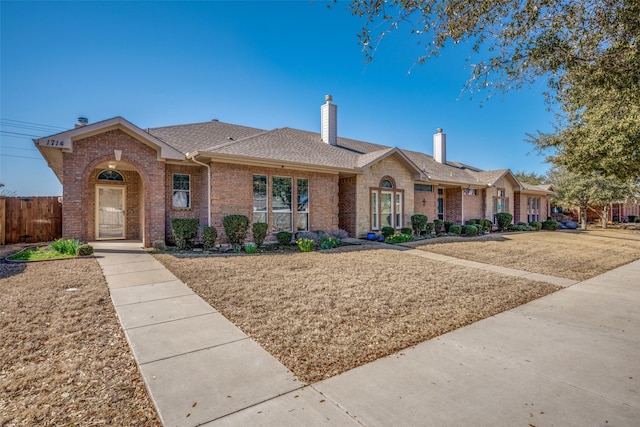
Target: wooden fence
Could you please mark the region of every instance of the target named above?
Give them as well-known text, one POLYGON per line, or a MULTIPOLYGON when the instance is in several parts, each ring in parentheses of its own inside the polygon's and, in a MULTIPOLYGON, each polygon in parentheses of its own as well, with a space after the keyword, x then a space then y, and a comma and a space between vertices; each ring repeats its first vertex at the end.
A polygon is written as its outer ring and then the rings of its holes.
POLYGON ((61 237, 62 231, 62 206, 58 197, 0 197, 0 244, 7 244, 24 242, 29 243, 46 242, 61 237))

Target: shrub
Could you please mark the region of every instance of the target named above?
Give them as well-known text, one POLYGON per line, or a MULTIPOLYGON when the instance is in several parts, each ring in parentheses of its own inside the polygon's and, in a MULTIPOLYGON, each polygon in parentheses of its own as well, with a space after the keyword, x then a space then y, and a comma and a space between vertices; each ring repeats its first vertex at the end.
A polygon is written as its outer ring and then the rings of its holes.
POLYGON ((429 223, 425 224, 425 234, 429 235, 432 234, 432 233, 434 229, 434 223, 429 223))
POLYGON ((328 236, 336 239, 341 240, 348 238, 348 234, 345 230, 338 228, 336 229, 331 229, 328 236))
POLYGON ((395 229, 392 227, 382 227, 381 232, 382 235, 386 238, 395 234, 395 229))
POLYGON ((152 243, 152 245, 153 249, 162 251, 166 249, 166 245, 164 240, 154 240, 152 243))
POLYGON ((400 234, 396 234, 386 237, 385 240, 386 243, 399 243, 412 241, 413 237, 409 234, 405 234, 401 233, 400 234))
POLYGON ((305 231, 300 231, 302 232, 297 232, 295 235, 295 240, 297 240, 303 238, 310 239, 314 241, 314 244, 319 245, 322 239, 320 237, 317 233, 313 232, 305 231))
POLYGON ((477 224, 479 220, 475 219, 470 219, 465 221, 465 225, 475 225, 477 224))
POLYGON ((547 220, 543 222, 542 223, 542 229, 545 230, 555 231, 558 227, 558 223, 555 221, 551 220, 547 220))
POLYGON ((179 249, 183 250, 191 248, 193 245, 192 241, 197 236, 197 232, 201 221, 197 218, 171 218, 171 225, 172 231, 179 249))
POLYGON ((504 212, 502 213, 497 213, 496 216, 497 223, 498 227, 501 231, 505 231, 511 223, 513 218, 512 214, 504 212))
POLYGON ((456 235, 460 235, 462 231, 462 226, 458 225, 452 225, 449 230, 449 233, 452 234, 456 235))
POLYGON ((478 228, 474 225, 463 225, 462 228, 462 234, 466 236, 473 236, 477 235, 478 231, 478 228))
POLYGON ((445 233, 448 233, 450 229, 451 226, 456 224, 452 221, 444 221, 444 225, 445 233))
POLYGON ((413 229, 408 227, 403 227, 400 232, 403 234, 412 235, 413 233, 413 229))
POLYGON ((254 243, 249 243, 245 244, 245 252, 248 254, 253 254, 257 252, 257 245, 254 243))
MULTIPOLYGON (((302 252, 310 252, 313 250, 314 246, 314 241, 311 239, 305 238, 301 238, 296 241, 296 243, 302 252)), ((282 232, 280 233, 285 233, 286 232, 282 232)), ((279 233, 278 233, 279 236, 281 234, 279 233)))
POLYGON ((336 238, 332 237, 327 237, 320 242, 320 248, 323 249, 330 249, 335 248, 340 244, 340 240, 336 238))
POLYGON ((245 238, 249 227, 249 220, 247 216, 241 215, 228 215, 223 218, 223 225, 228 242, 233 245, 234 249, 239 249, 245 238))
POLYGON ((523 222, 518 222, 517 225, 520 226, 527 226, 527 223, 523 222))
POLYGON ((434 226, 434 230, 436 233, 437 234, 441 232, 444 224, 444 221, 440 220, 441 219, 437 219, 433 221, 434 226))
POLYGON ((75 255, 77 254, 77 249, 80 245, 80 241, 76 239, 64 239, 60 238, 52 242, 50 245, 53 250, 62 254, 75 255))
POLYGON ((321 230, 316 230, 312 232, 316 234, 317 234, 318 238, 321 240, 329 236, 327 234, 325 231, 321 230))
MULTIPOLYGON (((291 232, 281 231, 282 232, 278 232, 276 236, 277 240, 280 245, 287 246, 291 244, 292 237, 292 233, 291 232)), ((305 239, 307 240, 311 240, 312 244, 314 240, 309 239, 305 239)))
POLYGON ((261 222, 257 222, 252 225, 252 230, 253 240, 257 248, 261 247, 266 237, 268 229, 268 224, 261 222))
POLYGON ((217 236, 217 231, 215 227, 211 226, 205 226, 202 231, 203 239, 203 246, 204 250, 209 250, 214 247, 217 236))
POLYGON ((88 244, 80 244, 76 249, 76 255, 79 256, 88 256, 93 254, 94 250, 92 246, 88 244))
POLYGON ((634 215, 629 215, 627 220, 628 220, 629 223, 633 223, 636 222, 636 218, 638 218, 634 215))
POLYGON ((479 219, 480 223, 485 231, 491 231, 493 225, 490 219, 479 219))
POLYGON ((534 231, 540 231, 542 227, 542 223, 534 221, 533 221, 529 223, 529 226, 534 229, 536 230, 534 231))
POLYGON ((428 221, 428 217, 425 215, 418 214, 411 216, 411 224, 413 231, 414 235, 420 235, 423 230, 424 230, 426 225, 428 221))

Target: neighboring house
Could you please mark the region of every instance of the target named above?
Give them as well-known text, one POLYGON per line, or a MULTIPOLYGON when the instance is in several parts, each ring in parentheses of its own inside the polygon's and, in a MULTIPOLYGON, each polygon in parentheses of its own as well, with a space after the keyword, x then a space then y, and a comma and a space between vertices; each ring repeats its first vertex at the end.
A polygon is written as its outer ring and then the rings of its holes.
POLYGON ((494 219, 497 212, 511 212, 517 221, 547 220, 552 189, 521 184, 509 170, 487 171, 446 160, 446 136, 440 128, 434 136, 434 156, 337 136, 337 107, 329 95, 321 109, 321 134, 287 128, 264 130, 214 121, 144 130, 119 117, 91 124, 82 118, 74 129, 33 141, 63 185, 63 237, 89 241, 103 239, 135 239, 149 247, 155 240, 171 240, 170 219, 182 217, 198 217, 202 225, 214 225, 223 237, 222 219, 229 214, 244 214, 254 222, 268 222, 271 235, 279 231, 328 230, 340 227, 356 238, 389 225, 397 229, 409 226, 412 214, 425 214, 432 221, 438 218, 459 223, 476 218, 494 219))

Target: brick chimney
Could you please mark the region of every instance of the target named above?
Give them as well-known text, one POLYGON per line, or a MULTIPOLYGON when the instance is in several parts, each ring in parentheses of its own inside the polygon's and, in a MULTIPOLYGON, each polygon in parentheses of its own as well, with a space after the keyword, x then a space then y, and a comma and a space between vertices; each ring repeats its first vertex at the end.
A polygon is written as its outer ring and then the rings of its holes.
POLYGON ((332 145, 337 145, 337 105, 332 104, 332 95, 326 95, 325 98, 326 103, 321 106, 321 138, 323 142, 332 145))
POLYGON ((436 133, 433 137, 433 146, 434 144, 433 153, 433 157, 435 161, 439 163, 446 164, 446 134, 444 134, 442 128, 438 128, 436 133))

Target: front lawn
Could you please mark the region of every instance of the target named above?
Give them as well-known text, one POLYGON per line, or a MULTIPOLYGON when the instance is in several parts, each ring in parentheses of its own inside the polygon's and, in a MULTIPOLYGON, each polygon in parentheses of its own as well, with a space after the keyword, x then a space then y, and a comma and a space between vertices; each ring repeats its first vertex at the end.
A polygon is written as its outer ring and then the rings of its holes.
POLYGON ((550 293, 559 288, 551 285, 433 261, 391 250, 372 250, 353 252, 319 252, 272 255, 216 257, 183 257, 167 254, 159 254, 154 256, 209 303, 277 358, 303 381, 314 382, 327 378, 550 293))

